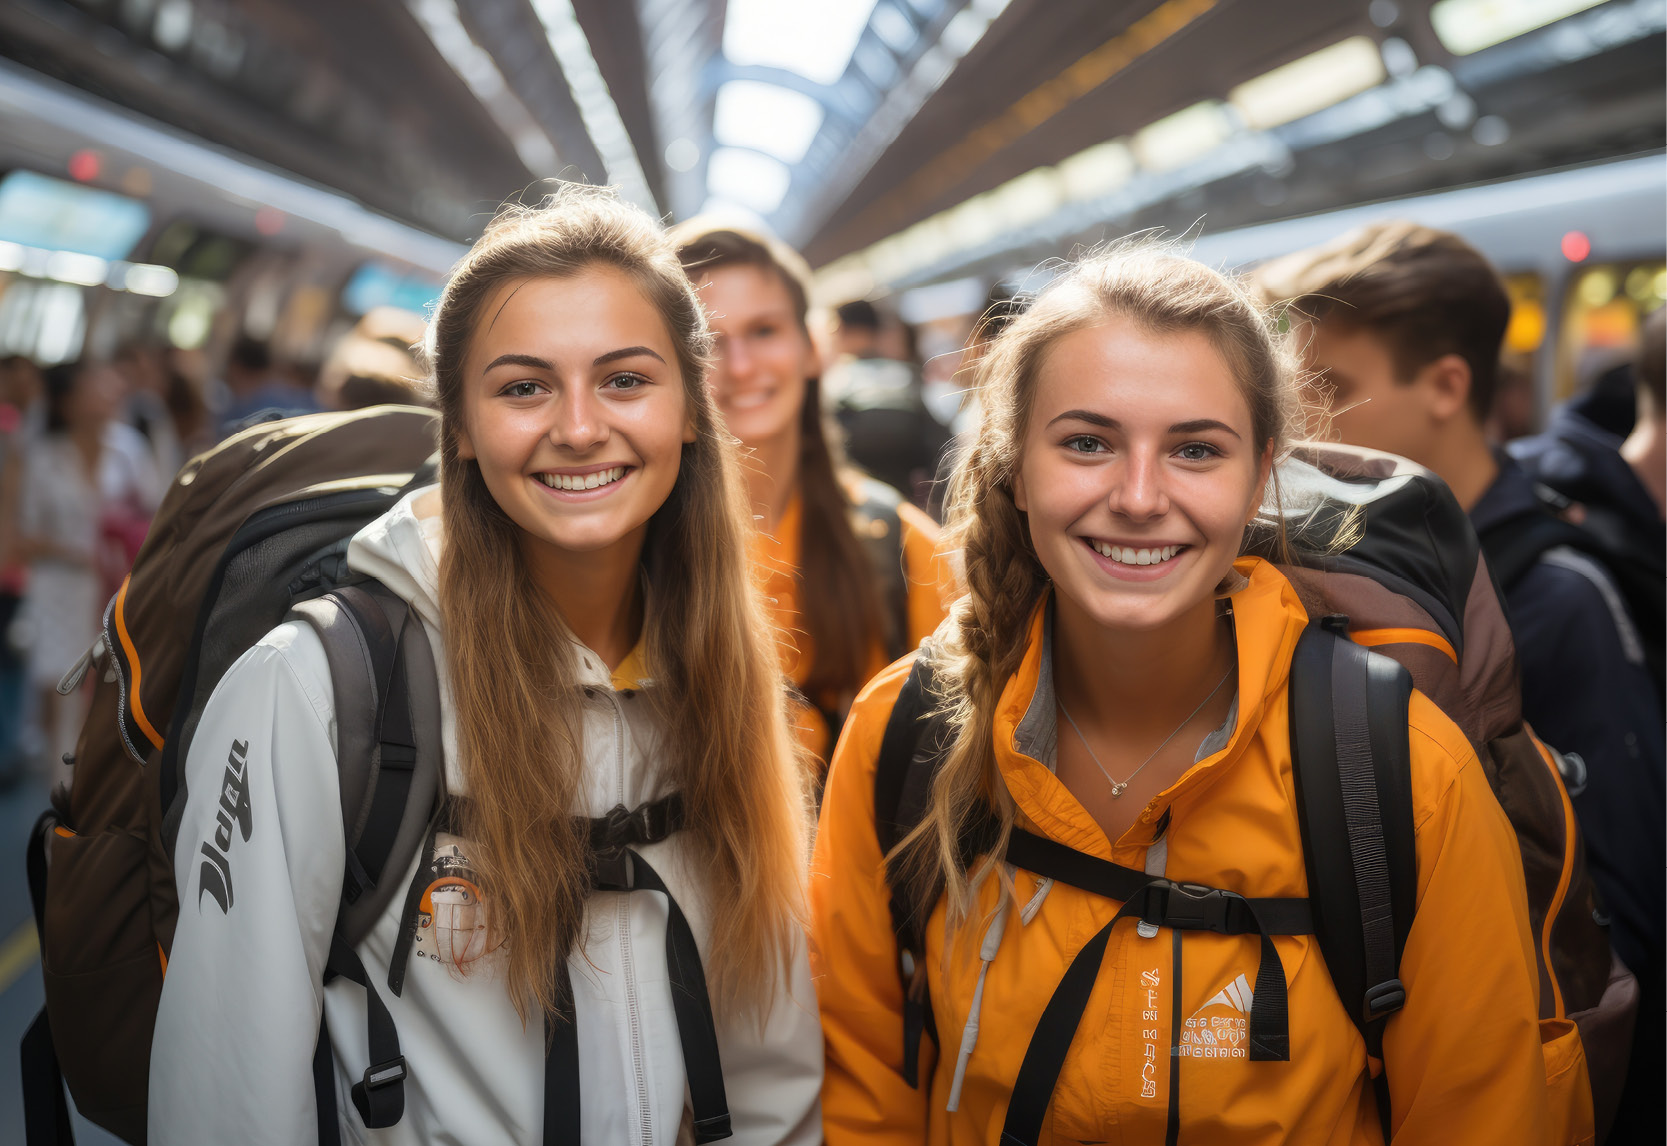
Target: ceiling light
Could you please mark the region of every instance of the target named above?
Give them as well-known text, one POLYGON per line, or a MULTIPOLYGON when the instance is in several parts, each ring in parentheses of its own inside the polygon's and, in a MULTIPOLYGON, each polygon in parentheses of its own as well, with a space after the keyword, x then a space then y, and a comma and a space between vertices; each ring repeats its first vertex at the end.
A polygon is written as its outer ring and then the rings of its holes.
POLYGON ((873 10, 871 23, 876 33, 897 55, 905 55, 912 49, 919 37, 912 21, 898 8, 891 4, 877 4, 873 10))
POLYGON ((668 168, 679 173, 691 171, 698 163, 701 155, 699 145, 686 137, 679 137, 667 145, 664 154, 664 160, 668 168))
POLYGON ((1202 156, 1227 139, 1232 131, 1221 105, 1213 101, 1204 101, 1162 119, 1141 130, 1133 137, 1132 148, 1143 167, 1159 172, 1177 168, 1202 156))
POLYGON ((734 148, 719 148, 712 153, 707 166, 708 188, 712 196, 741 205, 761 214, 767 214, 776 209, 786 195, 790 179, 787 167, 766 155, 734 148))
POLYGON ((154 297, 167 297, 177 289, 179 281, 177 273, 169 267, 150 264, 134 264, 127 269, 124 278, 124 287, 132 293, 154 297))
POLYGON ((977 247, 999 234, 1003 228, 1002 217, 992 195, 984 194, 975 197, 943 213, 944 223, 957 249, 965 250, 977 247))
POLYGON ((1087 149, 1062 161, 1057 168, 1066 197, 1074 201, 1094 199, 1116 190, 1128 181, 1135 169, 1134 157, 1125 142, 1111 141, 1087 149))
POLYGON ((1429 11, 1430 23, 1443 46, 1455 55, 1468 55, 1598 5, 1604 0, 1438 0, 1429 11))
POLYGON ((1377 45, 1368 36, 1355 36, 1272 70, 1231 90, 1230 101, 1251 128, 1272 128, 1316 112, 1384 82, 1387 74, 1377 45))
POLYGON ((919 270, 930 266, 953 250, 953 242, 941 219, 934 217, 912 226, 897 236, 901 257, 910 270, 919 270))
POLYGON ((875 5, 875 0, 731 0, 724 15, 723 53, 735 66, 762 65, 782 68, 824 85, 832 85, 843 75, 875 5))
POLYGON ((46 276, 58 281, 85 286, 95 286, 103 283, 109 271, 109 261, 96 256, 66 251, 52 252, 46 263, 46 276))
POLYGON ((776 85, 750 81, 731 81, 718 88, 715 106, 713 131, 718 143, 762 151, 790 165, 801 161, 824 120, 824 111, 820 103, 808 95, 776 85))
POLYGON ((1064 199, 1064 189, 1059 175, 1051 168, 1038 168, 1016 178, 997 188, 992 195, 1002 220, 1008 229, 1016 229, 1044 219, 1058 209, 1064 199))

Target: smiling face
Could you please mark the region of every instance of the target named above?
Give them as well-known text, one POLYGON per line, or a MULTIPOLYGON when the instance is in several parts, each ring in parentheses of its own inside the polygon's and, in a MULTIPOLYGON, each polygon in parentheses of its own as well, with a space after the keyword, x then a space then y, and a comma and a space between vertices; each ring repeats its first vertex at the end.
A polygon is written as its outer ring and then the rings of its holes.
POLYGON ((806 393, 807 380, 819 371, 818 360, 807 333, 798 320, 792 296, 780 276, 764 268, 745 264, 728 264, 703 272, 697 287, 715 339, 716 360, 711 379, 712 394, 731 431, 748 447, 756 447, 791 434, 798 424, 806 393))
POLYGON ((678 479, 682 445, 696 438, 676 349, 665 321, 629 276, 611 267, 594 266, 562 278, 522 278, 504 282, 485 299, 463 363, 463 422, 458 441, 459 456, 475 460, 491 497, 525 534, 525 542, 568 554, 595 554, 624 546, 639 554, 649 520, 666 500, 678 479))
POLYGON ((1026 514, 1036 554, 1056 588, 1058 608, 1109 630, 1153 631, 1213 601, 1215 590, 1237 556, 1245 527, 1256 511, 1272 460, 1269 443, 1255 443, 1250 407, 1225 358, 1203 333, 1154 333, 1128 320, 1114 319, 1064 335, 1052 346, 1039 367, 1014 490, 1015 505, 1026 514))

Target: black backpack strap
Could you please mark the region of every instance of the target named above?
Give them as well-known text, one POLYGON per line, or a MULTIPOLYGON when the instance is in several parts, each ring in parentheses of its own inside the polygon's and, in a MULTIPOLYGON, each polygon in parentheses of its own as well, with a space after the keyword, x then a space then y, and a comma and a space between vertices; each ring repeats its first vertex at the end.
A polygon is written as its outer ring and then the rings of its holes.
MULTIPOLYGON (((674 794, 632 810, 617 805, 606 817, 589 821, 592 888, 605 891, 651 891, 665 896, 668 910, 665 950, 673 1004, 683 1054, 696 1143, 702 1144, 730 1137, 733 1133, 713 1013, 698 947, 686 916, 665 882, 635 847, 660 841, 683 828, 684 802, 681 794, 674 794)), ((564 1075, 559 1092, 562 1105, 574 1111, 563 1119, 577 1123, 578 1071, 564 1075)), ((556 1069, 547 1057, 546 1127, 552 1114, 551 1073, 556 1069)), ((576 1049, 571 1056, 577 1067, 576 1049)))
POLYGON ((869 558, 877 580, 886 628, 885 645, 888 662, 901 657, 908 649, 908 588, 900 511, 902 496, 888 485, 868 478, 857 487, 850 514, 853 529, 869 558))
MULTIPOLYGON (((367 1128, 394 1126, 402 1116, 405 1069, 393 1020, 354 950, 400 890, 405 872, 432 831, 433 815, 443 789, 439 693, 433 654, 422 624, 403 600, 377 582, 364 582, 297 604, 291 613, 318 632, 330 667, 337 728, 337 760, 346 855, 342 897, 324 981, 343 977, 365 988, 370 1067, 353 1089, 353 1100, 367 1128)), ((333 1086, 327 1031, 322 1030, 315 1060, 315 1084, 333 1086)), ((396 996, 401 991, 408 941, 397 946, 388 978, 396 996)), ((333 1092, 319 1095, 321 1125, 326 1102, 334 1108, 333 1092)))
MULTIPOLYGON (((1397 972, 1416 906, 1417 861, 1411 797, 1408 710, 1412 688, 1410 674, 1398 663, 1344 638, 1348 618, 1332 616, 1304 630, 1293 658, 1289 691, 1293 768, 1315 932, 1335 987, 1366 1042, 1368 1053, 1382 1061, 1384 1022, 1405 1003, 1405 990, 1397 972)), ((1387 1141, 1391 1115, 1386 1070, 1374 1080, 1387 1141)))
MULTIPOLYGON (((47 1010, 43 1005, 24 1035, 20 1047, 20 1058, 25 1136, 27 1146, 73 1146, 74 1140, 65 1088, 51 1033, 47 1010)), ((26 879, 38 935, 44 952, 47 861, 47 837, 58 822, 57 812, 49 809, 40 816, 30 834, 26 852, 26 879)))
POLYGON ((579 1146, 581 1139, 581 1108, 580 1063, 576 1019, 576 1010, 566 959, 558 960, 558 991, 563 1003, 556 1012, 546 1015, 545 1087, 542 1146, 579 1146))
MULTIPOLYGON (((894 703, 883 737, 875 772, 875 828, 883 858, 923 819, 933 778, 944 757, 935 727, 926 752, 919 751, 930 726, 932 670, 929 656, 918 656, 894 703)), ((904 1040, 901 1074, 911 1087, 919 1087, 919 1048, 923 1034, 938 1042, 934 1018, 922 979, 921 988, 915 990, 916 970, 924 956, 924 945, 910 897, 900 873, 888 861, 889 908, 899 956, 899 971, 904 987, 904 1040)))
POLYGON ((1174 931, 1175 1044, 1171 1052, 1168 1142, 1176 1142, 1179 1130, 1179 1089, 1181 933, 1201 930, 1230 935, 1257 935, 1260 940, 1260 961, 1249 1018, 1250 1061, 1289 1061, 1287 986, 1282 963, 1270 937, 1277 934, 1309 934, 1314 929, 1308 900, 1289 898, 1246 898, 1234 892, 1156 877, 1082 852, 1016 827, 1010 834, 1005 859, 1014 866, 1123 904, 1115 916, 1076 955, 1049 1001, 1031 1037, 1013 1087, 1000 1141, 1006 1146, 1036 1143, 1060 1072, 1094 988, 1112 932, 1119 922, 1131 918, 1174 931))
POLYGON ((1489 568, 1501 588, 1508 591, 1548 550, 1565 546, 1602 558, 1606 556, 1600 543, 1583 529, 1555 516, 1548 510, 1538 509, 1516 515, 1495 523, 1478 534, 1489 568))
MULTIPOLYGON (((397 1125, 403 1115, 404 1105, 403 1083, 408 1073, 393 1020, 352 945, 348 943, 339 928, 333 935, 325 970, 325 983, 340 975, 365 989, 368 1036, 368 1065, 360 1080, 352 1085, 350 1095, 364 1125, 372 1130, 397 1125)), ((328 1040, 327 1032, 321 1029, 321 1041, 328 1040)), ((315 1084, 319 1081, 315 1068, 315 1084)))

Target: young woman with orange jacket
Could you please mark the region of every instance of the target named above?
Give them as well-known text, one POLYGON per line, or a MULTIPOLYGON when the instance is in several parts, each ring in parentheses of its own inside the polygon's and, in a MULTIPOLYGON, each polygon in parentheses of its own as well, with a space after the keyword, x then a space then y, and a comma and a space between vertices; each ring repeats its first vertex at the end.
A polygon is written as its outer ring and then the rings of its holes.
POLYGON ((896 848, 900 894, 923 923, 924 957, 902 971, 875 820, 875 760, 910 661, 896 663, 859 695, 829 776, 811 877, 813 953, 825 1039, 824 1129, 830 1144, 1021 1141, 1359 1146, 1383 1141, 1371 1076, 1389 1070, 1394 1143, 1526 1144, 1552 1140, 1533 955, 1518 845, 1465 736, 1430 700, 1415 692, 1409 715, 1418 908, 1400 967, 1407 1003, 1386 1028, 1383 1065, 1372 1063, 1310 934, 1271 937, 1287 996, 1288 1061, 1252 1050, 1263 945, 1254 934, 1186 933, 1118 915, 1121 903, 1001 862, 1016 829, 1128 869, 1261 899, 1307 895, 1287 718, 1290 659, 1308 618, 1291 585, 1273 565, 1239 552, 1296 419, 1295 381, 1268 320, 1237 283, 1169 251, 1139 246, 1094 257, 1055 281, 998 342, 980 371, 985 419, 951 483, 949 541, 964 550, 968 590, 938 642, 927 645, 951 738, 920 826, 896 848), (1015 1084, 1044 1013, 1077 955, 1104 943, 1055 1075, 1016 1099, 1015 1084), (930 1001, 917 1089, 904 1078, 905 995, 930 1001), (961 843, 981 817, 992 821, 994 845, 967 857, 961 843), (1033 1106, 1033 1130, 1008 1138, 1019 1105, 1033 1106))
POLYGON ((821 364, 807 327, 809 270, 795 253, 774 239, 700 218, 672 230, 682 263, 701 297, 715 338, 716 359, 710 382, 719 410, 745 450, 747 480, 759 529, 752 542, 752 564, 772 613, 785 671, 801 694, 797 723, 801 742, 824 762, 830 757, 851 701, 862 686, 901 652, 915 647, 940 624, 954 588, 950 566, 937 551, 938 528, 931 518, 889 487, 845 466, 836 433, 826 423, 820 397, 821 364))

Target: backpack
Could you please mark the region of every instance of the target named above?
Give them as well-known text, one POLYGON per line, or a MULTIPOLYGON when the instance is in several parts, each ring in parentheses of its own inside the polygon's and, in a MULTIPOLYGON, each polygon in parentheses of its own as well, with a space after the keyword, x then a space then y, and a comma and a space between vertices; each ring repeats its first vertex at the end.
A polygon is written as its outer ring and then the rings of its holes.
POLYGON ((1664 652, 1667 648, 1667 593, 1664 589, 1662 554, 1649 551, 1633 534, 1633 527, 1606 505, 1585 506, 1585 518, 1579 526, 1561 516, 1573 507, 1573 500, 1537 481, 1534 490, 1540 501, 1540 508, 1501 520, 1480 531, 1480 541, 1501 588, 1508 593, 1518 580, 1547 554, 1556 549, 1569 549, 1598 561, 1625 604, 1626 617, 1617 617, 1617 627, 1623 627, 1623 640, 1636 639, 1658 690, 1667 687, 1667 677, 1664 673, 1664 652))
MULTIPOLYGON (((1521 720, 1514 655, 1501 602, 1466 516, 1440 479, 1398 457, 1344 447, 1308 444, 1278 468, 1278 481, 1297 564, 1280 564, 1311 617, 1293 658, 1290 687, 1293 767, 1309 890, 1308 899, 1246 899, 1233 891, 1179 883, 1121 867, 1014 828, 1005 859, 1019 867, 1124 902, 1116 921, 1134 916, 1147 925, 1263 936, 1249 1027, 1250 1059, 1288 1059, 1283 971, 1268 935, 1314 933, 1340 996, 1373 1056, 1381 1061, 1383 1029, 1407 999, 1397 968, 1414 913, 1417 874, 1409 778, 1408 700, 1414 685, 1442 707, 1470 739, 1520 844, 1540 981, 1541 1031, 1557 1106, 1569 1110, 1569 1138, 1608 1131, 1624 1077, 1639 986, 1609 948, 1556 753, 1540 743, 1521 720), (1584 1077, 1592 1093, 1567 1093, 1584 1077), (1584 1053, 1587 1071, 1565 1069, 1584 1053)), ((884 733, 875 776, 876 829, 892 891, 890 908, 906 986, 925 944, 891 852, 925 815, 933 776, 949 750, 948 728, 933 702, 931 657, 920 657, 906 680, 884 733)), ((1002 1141, 1034 1142, 1106 945, 1098 936, 1073 963, 1042 1017, 1016 1081, 1002 1141)), ((917 1086, 919 1039, 935 1035, 929 1002, 918 988, 905 992, 903 1076, 917 1086)), ((1275 561, 1279 555, 1273 510, 1263 509, 1248 540, 1248 551, 1275 561)), ((959 845, 965 861, 988 851, 995 841, 993 820, 975 827, 959 845)), ((1382 1070, 1373 1081, 1388 1142, 1393 1080, 1382 1070)))
MULTIPOLYGON (((436 414, 417 408, 383 407, 348 413, 313 415, 257 425, 192 460, 176 476, 128 576, 106 609, 101 638, 59 687, 68 694, 89 670, 98 673, 68 788, 59 788, 31 836, 26 867, 40 936, 46 1004, 25 1036, 22 1056, 29 1142, 71 1141, 61 1075, 84 1116, 127 1141, 143 1143, 152 1030, 178 910, 173 858, 187 752, 203 707, 227 668, 302 602, 349 580, 345 554, 350 536, 391 507, 407 486, 433 481, 424 468, 435 444, 436 414)), ((404 665, 433 664, 419 623, 407 623, 403 603, 384 595, 379 627, 389 636, 379 663, 341 642, 345 629, 321 630, 335 670, 342 653, 352 652, 337 676, 340 741, 363 747, 342 753, 342 811, 352 848, 341 919, 348 931, 369 929, 394 889, 375 885, 384 867, 402 872, 420 842, 439 783, 438 754, 417 754, 410 732, 399 747, 381 744, 389 700, 405 692, 388 684, 404 665), (380 801, 401 810, 393 819, 371 814, 380 801), (359 837, 365 823, 380 825, 369 841, 359 837)), ((227 832, 238 827, 239 772, 231 760, 223 811, 227 832)), ((205 886, 214 886, 214 858, 205 847, 205 886)), ((300 615, 330 628, 324 612, 300 615)), ((414 711, 437 714, 437 700, 414 711)))

